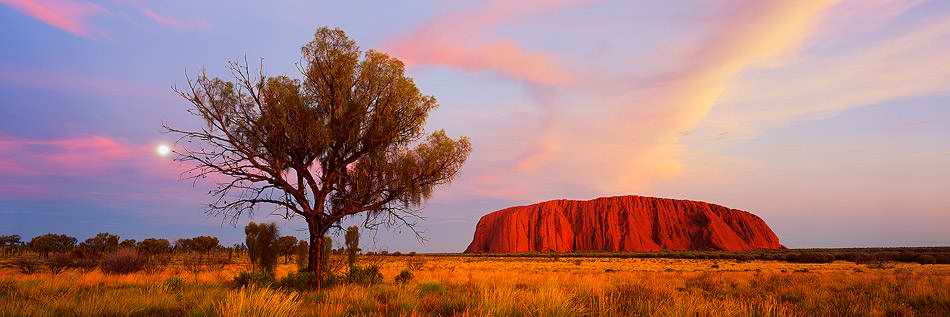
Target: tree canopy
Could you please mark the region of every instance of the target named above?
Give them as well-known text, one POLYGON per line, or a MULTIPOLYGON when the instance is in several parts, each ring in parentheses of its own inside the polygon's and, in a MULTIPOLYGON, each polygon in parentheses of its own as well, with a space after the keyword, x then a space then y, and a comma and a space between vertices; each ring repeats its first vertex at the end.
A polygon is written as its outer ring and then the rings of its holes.
POLYGON ((266 76, 262 65, 253 73, 247 63, 229 62, 233 81, 209 77, 203 71, 195 80, 189 79, 187 89, 175 90, 192 105, 189 111, 206 123, 202 129, 189 130, 166 127, 168 131, 181 137, 176 146, 177 159, 194 165, 185 175, 196 180, 211 175, 223 176, 225 180, 209 193, 213 198, 208 207, 209 213, 235 219, 247 212, 252 212, 260 205, 274 206, 274 213, 289 218, 300 216, 307 222, 310 236, 309 270, 319 272, 314 266, 323 243, 321 238, 331 228, 343 229, 340 224, 349 217, 363 214, 362 225, 367 228, 404 225, 421 237, 413 227, 421 217, 421 207, 437 186, 448 184, 455 178, 471 151, 471 145, 467 138, 451 139, 442 129, 426 134, 424 127, 429 113, 439 105, 434 97, 423 94, 405 72, 404 63, 376 50, 362 51, 342 30, 324 27, 317 30, 313 40, 301 47, 302 58, 298 66, 302 80, 283 75, 266 76))

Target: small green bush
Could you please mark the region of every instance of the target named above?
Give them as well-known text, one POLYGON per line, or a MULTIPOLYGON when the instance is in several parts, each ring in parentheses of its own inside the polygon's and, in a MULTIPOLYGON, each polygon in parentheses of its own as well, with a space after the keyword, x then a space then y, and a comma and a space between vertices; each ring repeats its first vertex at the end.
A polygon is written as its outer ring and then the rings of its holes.
POLYGON ((166 289, 171 290, 178 290, 182 289, 184 285, 184 280, 177 276, 173 276, 169 278, 163 283, 163 284, 166 289))
POLYGON ((311 290, 315 286, 316 280, 316 273, 303 271, 301 272, 292 272, 282 279, 277 282, 276 286, 287 289, 301 291, 311 290))
POLYGON ((411 281, 414 277, 413 273, 409 270, 403 269, 395 278, 395 282, 399 284, 405 284, 411 281))
POLYGON ((377 265, 370 265, 372 266, 364 267, 356 266, 350 267, 347 277, 347 282, 350 283, 366 285, 376 284, 382 282, 383 280, 382 274, 381 274, 377 265))
POLYGON ((232 286, 236 288, 240 288, 253 285, 267 286, 271 285, 275 283, 273 276, 265 272, 249 272, 245 271, 238 274, 232 282, 232 286))
POLYGON ((446 287, 439 283, 435 282, 427 282, 419 284, 419 295, 424 296, 432 294, 442 294, 447 291, 446 287))

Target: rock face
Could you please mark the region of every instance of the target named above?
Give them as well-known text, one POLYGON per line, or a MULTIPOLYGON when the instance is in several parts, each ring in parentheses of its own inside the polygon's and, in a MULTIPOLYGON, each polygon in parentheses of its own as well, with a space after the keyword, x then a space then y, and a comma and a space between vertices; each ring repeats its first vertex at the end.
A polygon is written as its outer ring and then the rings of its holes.
POLYGON ((737 251, 759 249, 779 249, 784 248, 775 234, 762 219, 748 212, 703 202, 634 196, 602 197, 587 201, 565 200, 554 200, 526 206, 511 207, 490 213, 482 217, 477 225, 473 239, 465 253, 559 252, 586 251, 648 251, 671 250, 716 250, 737 251))

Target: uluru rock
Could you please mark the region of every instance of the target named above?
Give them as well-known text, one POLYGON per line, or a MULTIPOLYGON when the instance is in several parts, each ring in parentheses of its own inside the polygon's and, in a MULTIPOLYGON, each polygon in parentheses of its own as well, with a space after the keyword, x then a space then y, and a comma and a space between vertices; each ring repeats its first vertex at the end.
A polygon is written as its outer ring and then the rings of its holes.
POLYGON ((524 206, 511 207, 490 213, 482 217, 477 225, 473 240, 464 252, 471 253, 558 252, 589 251, 648 251, 671 250, 714 250, 737 251, 760 249, 784 249, 775 234, 761 218, 749 212, 697 201, 681 200, 635 196, 615 196, 584 201, 572 200, 555 200, 524 206))

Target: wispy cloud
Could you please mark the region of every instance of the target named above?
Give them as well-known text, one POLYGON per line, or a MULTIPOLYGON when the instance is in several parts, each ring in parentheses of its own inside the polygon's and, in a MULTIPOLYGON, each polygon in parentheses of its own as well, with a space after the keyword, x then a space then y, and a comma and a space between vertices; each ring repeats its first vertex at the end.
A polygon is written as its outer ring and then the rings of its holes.
POLYGON ((95 27, 91 21, 93 17, 100 15, 109 14, 109 10, 97 4, 85 1, 78 0, 0 0, 0 4, 3 4, 24 14, 49 25, 67 32, 86 38, 97 38, 103 36, 105 33, 95 27))
MULTIPOLYGON (((656 54, 682 58, 677 68, 647 76, 624 73, 600 74, 580 73, 578 83, 547 97, 552 101, 544 106, 546 133, 531 146, 536 151, 515 158, 510 167, 485 173, 476 180, 476 186, 491 194, 512 195, 534 200, 564 195, 589 195, 618 194, 642 191, 649 182, 679 174, 683 169, 681 157, 687 149, 680 142, 681 135, 700 124, 739 73, 751 67, 762 65, 796 50, 812 31, 817 18, 835 1, 759 1, 752 3, 732 3, 704 27, 709 29, 706 37, 690 46, 685 54, 656 54)), ((514 127, 515 134, 537 134, 514 127)))
POLYGON ((410 65, 436 65, 453 67, 471 72, 489 71, 498 73, 513 79, 537 85, 559 85, 571 81, 571 73, 557 62, 555 57, 548 53, 526 49, 513 40, 497 37, 491 31, 501 24, 516 21, 527 16, 539 14, 566 6, 587 2, 582 0, 540 0, 518 1, 491 0, 477 7, 458 10, 436 17, 408 34, 390 41, 384 48, 410 65))
POLYGON ((210 27, 210 25, 207 21, 199 20, 186 20, 170 16, 162 15, 151 9, 143 7, 140 10, 143 15, 158 24, 165 27, 177 29, 206 29, 210 27))
POLYGON ((21 13, 54 27, 81 37, 91 39, 104 38, 109 33, 96 27, 93 19, 99 16, 118 15, 131 11, 133 15, 138 15, 162 27, 176 29, 206 29, 210 27, 210 22, 198 19, 184 19, 160 13, 150 8, 145 1, 119 0, 112 1, 108 5, 100 4, 85 0, 0 0, 0 4, 5 5, 21 13))

